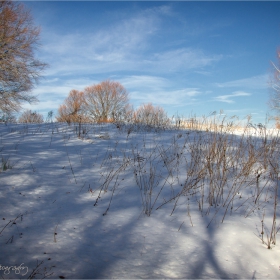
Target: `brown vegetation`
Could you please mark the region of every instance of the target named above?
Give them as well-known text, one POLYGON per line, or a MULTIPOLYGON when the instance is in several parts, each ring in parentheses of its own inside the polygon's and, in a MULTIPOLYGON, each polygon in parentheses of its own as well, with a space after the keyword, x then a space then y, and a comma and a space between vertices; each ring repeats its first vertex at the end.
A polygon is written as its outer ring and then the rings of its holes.
POLYGON ((22 113, 18 120, 19 123, 43 123, 44 121, 43 115, 40 114, 36 112, 32 112, 31 110, 26 110, 26 111, 22 113))
POLYGON ((161 127, 162 126, 166 127, 170 122, 166 112, 165 112, 163 108, 156 106, 154 106, 150 103, 146 104, 144 104, 137 109, 134 113, 134 121, 135 123, 139 123, 151 126, 161 127))
POLYGON ((99 122, 112 122, 124 119, 128 108, 128 93, 124 87, 118 82, 107 80, 99 84, 87 87, 84 91, 84 98, 85 102, 83 108, 84 111, 92 121, 99 122))
POLYGON ((128 93, 124 87, 119 82, 107 80, 98 84, 87 87, 83 91, 71 90, 68 96, 58 110, 58 114, 56 118, 58 122, 77 123, 91 122, 100 123, 117 123, 121 122, 142 124, 159 128, 165 128, 171 124, 171 121, 162 107, 155 106, 150 103, 141 105, 135 112, 132 106, 128 101, 128 93))
POLYGON ((40 31, 39 27, 34 27, 30 12, 26 10, 22 4, 14 1, 5 0, 0 2, 0 111, 7 112, 18 111, 21 107, 21 102, 27 102, 31 103, 37 100, 30 92, 40 75, 40 73, 45 67, 47 65, 34 58, 34 50, 38 43, 40 31))
POLYGON ((58 115, 56 118, 58 122, 65 122, 69 123, 74 122, 85 122, 87 119, 83 113, 82 110, 82 106, 84 102, 84 93, 77 90, 71 90, 67 98, 65 99, 64 104, 59 107, 58 111, 58 115))

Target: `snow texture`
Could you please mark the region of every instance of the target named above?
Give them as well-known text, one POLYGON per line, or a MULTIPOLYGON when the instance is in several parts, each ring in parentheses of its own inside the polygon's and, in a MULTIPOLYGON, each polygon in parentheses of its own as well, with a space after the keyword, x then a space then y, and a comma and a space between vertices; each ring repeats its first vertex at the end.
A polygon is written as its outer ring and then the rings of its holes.
MULTIPOLYGON (((78 126, 54 123, 36 125, 24 125, 16 124, 0 125, 0 160, 2 157, 2 170, 0 174, 0 203, 1 207, 0 224, 0 276, 6 279, 15 278, 27 279, 35 268, 34 278, 48 277, 57 279, 63 277, 71 279, 122 278, 173 278, 196 279, 200 278, 259 279, 280 279, 280 251, 278 243, 269 250, 261 240, 262 219, 263 207, 250 213, 243 207, 234 206, 235 211, 228 211, 222 223, 225 209, 218 205, 199 210, 199 204, 195 194, 184 194, 178 200, 174 211, 176 198, 172 200, 186 180, 189 154, 184 150, 185 140, 198 132, 179 130, 157 131, 138 130, 134 131, 117 129, 113 124, 84 126, 82 137, 77 136, 78 126), (176 154, 182 150, 183 157, 176 154)), ((268 230, 272 220, 273 201, 269 200, 265 218, 268 230)), ((251 197, 248 193, 238 194, 240 201, 244 202, 251 197)))

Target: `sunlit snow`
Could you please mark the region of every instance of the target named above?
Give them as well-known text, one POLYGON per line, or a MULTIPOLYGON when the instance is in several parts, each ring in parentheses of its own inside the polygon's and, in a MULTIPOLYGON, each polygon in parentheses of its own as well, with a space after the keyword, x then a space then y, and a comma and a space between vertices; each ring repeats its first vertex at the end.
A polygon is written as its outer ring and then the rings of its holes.
MULTIPOLYGON (((193 130, 180 130, 150 131, 140 129, 127 133, 126 128, 118 129, 113 124, 93 125, 86 125, 86 134, 79 138, 76 126, 56 123, 48 123, 40 125, 22 124, 0 125, 0 159, 8 164, 0 173, 0 203, 1 207, 0 224, 0 277, 27 279, 35 268, 34 277, 67 278, 217 278, 280 279, 280 248, 277 242, 270 250, 262 243, 261 236, 263 213, 265 213, 266 232, 270 233, 275 200, 271 197, 273 182, 265 179, 269 174, 256 164, 246 180, 242 181, 247 187, 235 192, 232 206, 224 216, 226 206, 217 205, 209 206, 207 199, 207 187, 211 182, 206 178, 196 185, 192 182, 198 178, 198 174, 188 174, 190 167, 191 150, 184 147, 198 140, 199 133, 207 140, 207 132, 200 132, 193 130), (253 201, 257 183, 254 178, 257 171, 261 174, 259 187, 264 190, 257 205, 253 201), (194 184, 193 189, 176 197, 188 180, 188 184, 194 184), (202 182, 205 186, 204 206, 200 205, 202 182), (22 269, 14 270, 21 265, 22 269)), ((232 183, 240 183, 239 179, 228 178, 225 187, 224 202, 232 183)), ((237 141, 240 136, 228 134, 237 141)), ((280 214, 278 204, 276 214, 280 214)), ((201 162, 208 160, 200 157, 201 162)), ((259 139, 256 135, 256 146, 259 139)), ((279 240, 279 231, 276 236, 279 240)))

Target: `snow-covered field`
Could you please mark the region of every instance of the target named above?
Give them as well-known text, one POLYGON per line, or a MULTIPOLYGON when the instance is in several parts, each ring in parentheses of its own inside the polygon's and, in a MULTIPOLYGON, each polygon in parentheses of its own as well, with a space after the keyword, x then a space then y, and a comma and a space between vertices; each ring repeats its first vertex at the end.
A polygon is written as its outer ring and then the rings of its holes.
POLYGON ((273 225, 273 216, 279 217, 280 213, 278 202, 279 138, 268 136, 264 130, 236 134, 229 133, 183 130, 149 131, 143 128, 117 127, 113 124, 99 125, 81 125, 81 137, 77 136, 79 127, 74 125, 51 123, 38 125, 9 124, 0 126, 0 203, 1 207, 0 224, 0 278, 84 278, 175 278, 194 279, 201 278, 280 279, 280 255, 278 221, 273 225), (267 249, 268 242, 276 239, 276 245, 271 243, 271 250, 267 249))

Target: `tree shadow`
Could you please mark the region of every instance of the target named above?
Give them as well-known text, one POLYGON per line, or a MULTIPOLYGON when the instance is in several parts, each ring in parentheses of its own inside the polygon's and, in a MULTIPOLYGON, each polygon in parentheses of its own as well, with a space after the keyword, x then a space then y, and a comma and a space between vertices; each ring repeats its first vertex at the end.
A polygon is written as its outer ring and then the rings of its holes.
MULTIPOLYGON (((243 230, 239 215, 234 214, 223 224, 213 222, 208 228, 211 217, 206 215, 202 217, 195 204, 191 205, 190 214, 195 225, 191 225, 185 204, 180 205, 172 215, 173 204, 169 203, 164 207, 152 212, 150 217, 144 216, 139 189, 136 185, 132 172, 127 169, 119 175, 115 192, 113 179, 106 192, 99 190, 106 178, 99 174, 108 174, 115 163, 114 159, 139 141, 137 134, 127 137, 115 132, 107 139, 93 136, 87 141, 76 138, 74 130, 63 130, 53 133, 39 131, 35 126, 26 134, 2 135, 2 144, 13 160, 19 160, 14 169, 1 174, 1 229, 11 220, 20 215, 14 224, 9 224, 0 235, 1 250, 0 263, 7 266, 23 264, 29 267, 29 272, 36 266, 37 260, 44 261, 43 267, 52 268, 54 278, 61 276, 68 278, 96 279, 103 278, 182 278, 186 279, 213 278, 233 279, 238 278, 257 278, 259 272, 264 275, 264 267, 252 267, 262 262, 266 265, 265 258, 260 255, 261 250, 255 245, 255 240, 249 241, 238 232, 243 230), (250 255, 262 261, 256 261, 251 265, 243 261, 250 261, 250 255), (106 160, 110 163, 103 171, 101 166, 106 160), (240 255, 246 245, 246 256, 240 255), (19 139, 21 144, 14 148, 19 139), (231 236, 231 230, 237 233, 231 236), (98 204, 94 206, 99 195, 98 204), (109 211, 106 211, 111 200, 109 211)), ((162 144, 174 137, 168 132, 160 136, 162 144)), ((153 137, 148 135, 146 139, 150 149, 154 147, 153 137)), ((278 276, 275 267, 270 276, 278 276)), ((110 133, 110 126, 106 126, 107 132, 110 133)), ((96 135, 104 132, 100 129, 96 135)), ((170 196, 169 189, 165 193, 170 196)), ((7 277, 15 277, 11 274, 7 277)))

